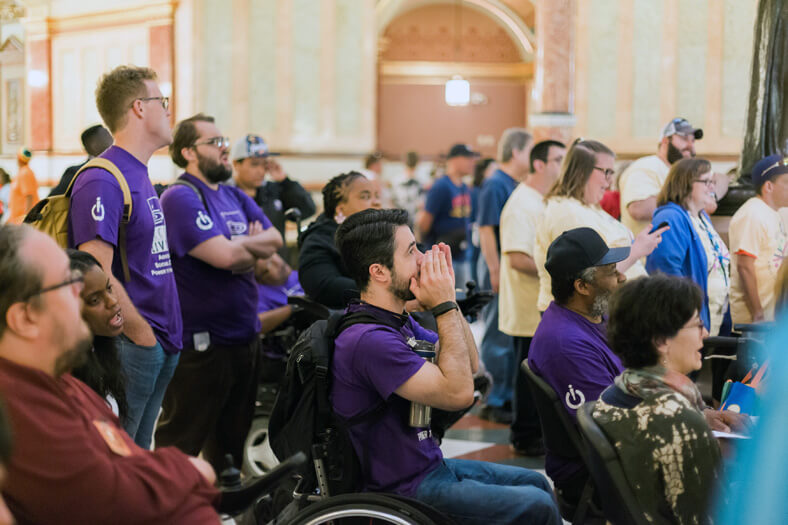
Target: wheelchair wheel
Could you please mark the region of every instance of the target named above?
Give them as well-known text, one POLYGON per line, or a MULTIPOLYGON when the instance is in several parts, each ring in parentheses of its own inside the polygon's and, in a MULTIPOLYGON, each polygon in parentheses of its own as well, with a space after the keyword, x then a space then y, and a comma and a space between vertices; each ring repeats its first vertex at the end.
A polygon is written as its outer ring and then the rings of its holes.
POLYGON ((243 464, 242 471, 247 475, 254 477, 260 477, 274 467, 279 464, 279 462, 272 450, 270 444, 270 439, 268 431, 268 417, 258 417, 253 420, 252 426, 245 442, 243 464))
POLYGON ((426 513, 412 505, 396 498, 378 494, 347 494, 328 498, 323 501, 310 505, 294 517, 290 524, 295 525, 318 525, 327 524, 342 525, 371 524, 414 525, 441 525, 449 521, 435 521, 426 513))

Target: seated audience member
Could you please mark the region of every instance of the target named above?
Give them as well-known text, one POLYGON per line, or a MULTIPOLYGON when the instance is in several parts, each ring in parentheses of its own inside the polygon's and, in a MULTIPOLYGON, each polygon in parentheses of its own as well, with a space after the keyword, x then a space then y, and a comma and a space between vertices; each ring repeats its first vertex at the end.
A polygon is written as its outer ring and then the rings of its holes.
POLYGON ((700 316, 711 335, 723 335, 729 335, 731 326, 728 312, 730 257, 727 247, 714 228, 704 208, 715 202, 713 190, 714 181, 710 162, 699 158, 687 158, 673 164, 662 189, 657 198, 657 207, 652 222, 656 224, 668 223, 671 230, 662 237, 662 241, 647 258, 646 269, 651 274, 658 272, 691 278, 703 291, 703 301, 700 316), (727 323, 722 324, 727 315, 727 323))
POLYGON ((304 295, 303 289, 300 284, 298 272, 293 270, 281 257, 275 255, 257 265, 255 275, 258 282, 258 305, 257 310, 261 325, 261 334, 265 334, 275 329, 292 315, 292 308, 288 303, 288 297, 295 295, 304 295))
POLYGON ((463 288, 470 277, 469 266, 465 260, 471 203, 469 188, 462 179, 471 174, 474 168, 474 159, 479 155, 464 144, 455 144, 450 149, 447 158, 445 175, 436 180, 427 194, 425 208, 419 215, 418 225, 424 245, 430 246, 443 241, 451 248, 455 274, 457 278, 456 286, 463 288))
POLYGON ((102 523, 129 524, 218 523, 218 516, 212 505, 218 500, 218 493, 213 486, 216 476, 209 464, 201 459, 187 456, 173 447, 150 452, 141 448, 125 433, 104 399, 69 373, 76 366, 83 364, 90 349, 91 333, 80 313, 82 276, 70 269, 68 257, 50 237, 27 226, 0 227, 0 352, 0 389, 14 427, 15 449, 8 467, 8 481, 3 491, 10 509, 20 523, 102 523))
POLYGON ((537 308, 544 312, 552 300, 550 275, 544 267, 547 249, 554 240, 565 231, 584 226, 594 229, 610 247, 631 247, 629 257, 617 264, 618 271, 631 278, 647 274, 640 259, 651 253, 659 243, 664 229, 649 233, 649 227, 634 237, 629 229, 606 213, 599 204, 614 175, 614 153, 602 143, 591 140, 578 140, 572 145, 562 166, 562 171, 558 179, 546 196, 546 204, 537 226, 535 249, 535 258, 540 284, 537 308))
MULTIPOLYGON (((680 524, 708 523, 710 495, 721 477, 720 449, 705 416, 708 412, 698 389, 686 374, 701 368, 703 339, 708 333, 700 317, 703 300, 701 288, 688 279, 661 274, 637 279, 622 286, 611 298, 608 326, 608 341, 626 369, 600 397, 592 415, 617 450, 624 472, 646 518, 650 521, 661 519, 680 524)), ((730 412, 716 412, 716 417, 731 418, 730 412)))
POLYGON ((93 335, 93 347, 88 354, 87 363, 74 369, 71 375, 81 380, 107 401, 115 414, 121 421, 126 418, 128 411, 125 380, 115 340, 122 333, 124 321, 119 303, 115 295, 109 278, 104 272, 98 261, 90 253, 74 250, 67 250, 72 270, 81 271, 84 281, 80 295, 82 299, 82 316, 93 335))
MULTIPOLYGON (((576 410, 585 402, 595 400, 623 370, 620 359, 612 352, 607 343, 606 324, 608 301, 612 293, 626 278, 616 269, 616 264, 629 256, 630 247, 608 248, 603 239, 593 229, 584 227, 565 232, 549 245, 546 266, 551 278, 553 300, 547 309, 533 337, 528 358, 529 367, 554 389, 572 419, 576 419, 576 410)), ((546 445, 546 470, 563 499, 573 504, 577 503, 589 474, 581 461, 563 458, 552 453, 549 441, 546 445)))
MULTIPOLYGON (((299 209, 302 218, 306 219, 315 213, 315 205, 309 192, 298 182, 289 178, 279 163, 272 158, 279 154, 270 152, 267 144, 261 136, 249 134, 234 143, 230 155, 233 166, 234 177, 231 182, 254 200, 281 235, 285 239, 285 211, 292 208, 299 209)), ((289 257, 289 251, 285 243, 277 252, 286 259, 289 257)))
POLYGON ((347 312, 366 312, 380 319, 380 324, 355 324, 342 331, 335 341, 335 352, 332 366, 333 386, 330 399, 334 409, 341 418, 352 418, 384 403, 383 412, 373 423, 353 425, 348 431, 358 457, 368 458, 363 483, 366 490, 392 492, 425 501, 459 523, 561 523, 547 480, 538 473, 517 467, 466 460, 444 459, 428 427, 410 426, 408 417, 412 401, 448 411, 464 409, 473 402, 473 373, 478 367, 478 354, 469 326, 457 308, 450 251, 447 245, 434 246, 424 254, 419 251, 404 210, 366 210, 348 218, 337 230, 337 244, 343 260, 361 292, 361 302, 349 305, 347 312), (438 333, 426 330, 404 312, 406 301, 416 298, 437 317, 438 333), (412 346, 417 339, 440 346, 435 364, 414 353, 412 346))
POLYGON ((788 205, 788 160, 779 155, 771 155, 757 162, 752 171, 752 181, 757 194, 742 205, 732 217, 729 228, 730 249, 733 254, 731 273, 731 314, 734 325, 774 319, 775 294, 774 289, 777 271, 788 250, 788 237, 786 226, 777 210, 788 205))
POLYGON ((324 210, 317 218, 299 237, 299 279, 304 290, 311 299, 332 309, 340 309, 345 307, 349 298, 357 295, 356 286, 342 261, 334 241, 335 233, 339 225, 348 217, 357 212, 371 208, 380 208, 380 195, 374 184, 361 173, 351 171, 332 178, 322 190, 324 210))
POLYGON ((90 160, 98 156, 111 146, 113 142, 112 136, 104 126, 97 124, 86 129, 81 135, 81 141, 84 149, 88 155, 88 158, 78 165, 71 166, 66 169, 57 185, 50 191, 49 196, 60 195, 65 194, 66 191, 73 178, 82 166, 90 160))

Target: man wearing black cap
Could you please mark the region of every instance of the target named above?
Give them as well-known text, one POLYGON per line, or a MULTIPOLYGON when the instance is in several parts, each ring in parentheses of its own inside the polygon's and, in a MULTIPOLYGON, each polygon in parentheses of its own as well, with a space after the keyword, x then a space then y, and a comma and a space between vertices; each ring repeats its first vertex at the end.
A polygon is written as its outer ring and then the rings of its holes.
MULTIPOLYGON (((656 198, 665 182, 671 165, 681 159, 695 156, 695 141, 703 138, 703 130, 694 128, 685 118, 673 118, 662 130, 657 154, 635 160, 621 175, 618 183, 621 196, 621 221, 636 235, 649 224, 656 206, 656 198)), ((717 192, 718 199, 728 190, 726 185, 723 192, 721 187, 717 192)), ((714 209, 706 210, 710 215, 716 208, 715 204, 714 209)))
POLYGON ((446 163, 446 174, 435 182, 426 197, 425 210, 419 215, 418 224, 422 241, 429 246, 443 242, 447 244, 451 249, 454 266, 456 285, 462 288, 470 277, 467 261, 465 261, 465 252, 471 201, 469 188, 463 181, 463 177, 470 175, 474 169, 474 161, 478 154, 465 144, 455 144, 449 151, 446 163))
POLYGON ((734 324, 748 323, 774 319, 775 297, 775 285, 778 271, 783 259, 788 253, 788 230, 777 210, 788 205, 788 159, 780 155, 770 155, 757 162, 752 171, 752 181, 757 193, 740 207, 732 217, 729 228, 730 250, 733 255, 731 271, 731 313, 734 324))
MULTIPOLYGON (((619 359, 607 345, 606 318, 608 300, 612 293, 627 278, 616 269, 616 263, 629 257, 630 247, 609 248, 599 234, 590 228, 584 227, 563 232, 548 248, 545 266, 551 277, 554 300, 548 307, 533 337, 529 351, 528 364, 533 371, 540 376, 555 390, 571 417, 575 419, 576 410, 585 402, 597 399, 601 393, 624 369, 619 359)), ((575 461, 550 454, 551 444, 546 442, 546 471, 553 481, 561 497, 572 505, 578 501, 588 475, 579 457, 575 461)))

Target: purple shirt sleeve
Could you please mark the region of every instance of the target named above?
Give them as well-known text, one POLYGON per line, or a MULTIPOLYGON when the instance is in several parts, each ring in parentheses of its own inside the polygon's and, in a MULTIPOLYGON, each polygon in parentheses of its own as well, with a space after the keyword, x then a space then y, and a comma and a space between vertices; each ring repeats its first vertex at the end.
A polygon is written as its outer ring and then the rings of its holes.
POLYGON ((164 193, 161 200, 161 205, 167 224, 167 231, 170 250, 176 257, 182 257, 199 244, 207 240, 220 235, 224 235, 217 222, 212 219, 205 209, 196 193, 188 187, 182 186, 173 186, 164 193))
POLYGON ((233 187, 233 189, 236 193, 246 216, 250 222, 259 221, 262 225, 264 230, 272 226, 272 223, 262 211, 260 207, 253 199, 243 192, 233 187))
POLYGON ((101 169, 88 169, 80 175, 72 191, 70 209, 70 219, 72 230, 73 247, 78 247, 84 243, 98 238, 117 247, 119 228, 123 210, 123 194, 117 181, 111 173, 101 169))
POLYGON ((388 327, 376 327, 369 330, 365 330, 360 340, 373 341, 376 348, 383 348, 387 351, 363 352, 357 352, 356 359, 362 360, 353 367, 360 371, 365 381, 375 389, 382 398, 387 400, 392 393, 420 370, 425 361, 414 352, 406 343, 401 334, 388 327))

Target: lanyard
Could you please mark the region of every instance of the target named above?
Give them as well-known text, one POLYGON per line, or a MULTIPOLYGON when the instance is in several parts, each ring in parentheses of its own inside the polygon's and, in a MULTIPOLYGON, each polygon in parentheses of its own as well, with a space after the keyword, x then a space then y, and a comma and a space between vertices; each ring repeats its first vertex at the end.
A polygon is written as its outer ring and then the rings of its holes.
POLYGON ((719 242, 716 236, 712 232, 703 215, 699 215, 699 220, 702 228, 707 235, 721 268, 726 287, 728 286, 728 276, 725 270, 725 262, 730 260, 730 258, 724 256, 719 242))

